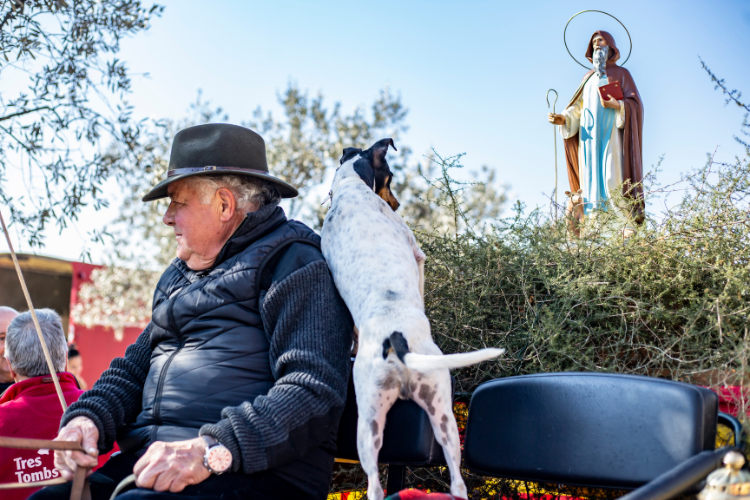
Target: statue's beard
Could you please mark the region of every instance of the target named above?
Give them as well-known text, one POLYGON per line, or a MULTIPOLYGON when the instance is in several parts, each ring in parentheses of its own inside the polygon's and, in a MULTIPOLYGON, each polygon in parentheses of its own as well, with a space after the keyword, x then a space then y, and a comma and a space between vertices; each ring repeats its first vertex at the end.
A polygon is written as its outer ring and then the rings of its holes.
POLYGON ((593 56, 593 60, 594 68, 596 75, 600 78, 606 77, 606 63, 608 56, 609 46, 605 46, 603 47, 596 47, 593 56))

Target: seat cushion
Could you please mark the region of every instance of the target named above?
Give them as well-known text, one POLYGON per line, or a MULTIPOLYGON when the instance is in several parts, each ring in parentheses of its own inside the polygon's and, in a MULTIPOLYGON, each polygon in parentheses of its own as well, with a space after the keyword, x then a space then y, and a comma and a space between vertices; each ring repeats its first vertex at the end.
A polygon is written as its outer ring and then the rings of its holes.
POLYGON ((696 386, 654 378, 626 375, 590 373, 553 373, 504 378, 485 383, 475 391, 470 404, 464 452, 466 466, 476 473, 494 476, 588 486, 631 488, 640 486, 692 456, 714 448, 719 400, 713 391, 696 386))

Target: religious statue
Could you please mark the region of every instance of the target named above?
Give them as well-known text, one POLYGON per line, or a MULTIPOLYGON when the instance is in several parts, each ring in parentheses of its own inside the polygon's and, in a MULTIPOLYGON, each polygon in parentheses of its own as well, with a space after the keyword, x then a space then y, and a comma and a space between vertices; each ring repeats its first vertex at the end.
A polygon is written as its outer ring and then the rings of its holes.
POLYGON ((633 222, 639 223, 643 222, 642 150, 643 104, 633 78, 628 70, 615 64, 621 56, 613 38, 607 31, 597 31, 591 36, 585 56, 593 65, 593 69, 587 72, 570 102, 562 114, 548 113, 548 122, 558 125, 565 144, 566 160, 571 193, 582 190, 584 215, 588 216, 593 209, 614 210, 623 220, 626 231, 632 233, 632 227, 627 226, 633 222), (619 101, 606 92, 607 100, 600 94, 600 87, 617 82, 622 95, 619 101), (621 186, 624 197, 636 202, 615 204, 612 195, 621 186))

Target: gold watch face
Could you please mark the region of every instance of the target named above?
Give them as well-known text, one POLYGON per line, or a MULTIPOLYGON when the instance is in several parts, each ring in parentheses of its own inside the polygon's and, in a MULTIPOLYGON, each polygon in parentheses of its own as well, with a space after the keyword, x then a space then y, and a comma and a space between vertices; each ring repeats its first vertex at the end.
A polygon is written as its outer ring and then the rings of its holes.
POLYGON ((209 450, 208 458, 207 461, 210 469, 218 473, 224 472, 231 466, 232 460, 231 452, 225 446, 215 446, 209 450))

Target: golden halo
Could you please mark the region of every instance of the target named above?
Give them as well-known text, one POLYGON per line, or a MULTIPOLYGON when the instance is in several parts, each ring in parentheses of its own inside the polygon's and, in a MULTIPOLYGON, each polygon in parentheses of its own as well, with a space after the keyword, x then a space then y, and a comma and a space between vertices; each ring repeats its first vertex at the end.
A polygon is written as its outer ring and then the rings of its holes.
POLYGON ((579 15, 583 13, 590 12, 596 12, 604 14, 616 20, 625 30, 627 34, 629 39, 630 47, 628 55, 620 66, 623 67, 628 60, 632 52, 632 40, 630 36, 629 32, 622 22, 614 16, 610 14, 603 11, 595 10, 585 10, 575 14, 570 18, 566 24, 564 31, 564 42, 566 49, 571 57, 580 65, 587 69, 592 69, 583 64, 576 59, 571 52, 567 44, 566 37, 566 33, 568 26, 573 19, 579 15))

